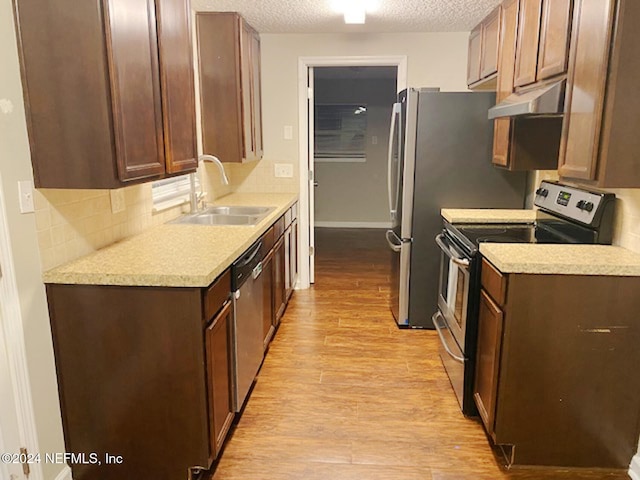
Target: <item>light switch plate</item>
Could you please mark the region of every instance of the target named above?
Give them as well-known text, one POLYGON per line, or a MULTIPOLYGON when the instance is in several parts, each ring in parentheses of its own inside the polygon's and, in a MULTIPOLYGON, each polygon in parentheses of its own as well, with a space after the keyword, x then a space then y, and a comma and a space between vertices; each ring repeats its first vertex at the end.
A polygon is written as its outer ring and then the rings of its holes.
POLYGON ((275 164, 275 177, 282 178, 292 178, 293 176, 293 164, 275 164))
POLYGON ((371 137, 372 143, 372 145, 377 145, 378 143, 378 138, 377 136, 373 136, 371 137))
POLYGON ((288 125, 286 126, 284 126, 284 139, 287 140, 292 140, 293 138, 293 127, 288 125))
POLYGON ((28 181, 18 181, 19 198, 20 212, 24 214, 25 213, 30 213, 34 212, 34 197, 33 199, 34 191, 34 185, 32 181, 28 180, 28 181))
POLYGON ((116 190, 110 190, 111 211, 114 214, 124 211, 126 208, 124 189, 118 189, 116 190))

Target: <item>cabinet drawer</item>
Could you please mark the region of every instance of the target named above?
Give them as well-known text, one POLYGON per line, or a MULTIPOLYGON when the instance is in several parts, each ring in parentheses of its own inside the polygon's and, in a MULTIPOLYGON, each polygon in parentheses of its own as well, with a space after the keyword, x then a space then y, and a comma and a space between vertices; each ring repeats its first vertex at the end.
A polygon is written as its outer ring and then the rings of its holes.
POLYGON ((213 284, 208 287, 204 293, 203 299, 204 321, 207 322, 223 307, 224 303, 228 300, 231 289, 230 277, 230 269, 227 269, 213 284))
POLYGON ((275 234, 275 227, 273 226, 269 228, 269 229, 261 238, 262 243, 261 252, 263 259, 268 254, 273 247, 276 239, 275 234))
POLYGON ((292 221, 292 210, 291 208, 284 214, 285 228, 289 227, 292 221))
POLYGON ((491 297, 499 306, 503 306, 506 300, 507 279, 508 278, 501 273, 489 262, 483 257, 481 271, 481 285, 491 297))
POLYGON ((274 238, 276 242, 280 237, 281 237, 284 232, 285 228, 285 220, 284 215, 278 219, 274 224, 273 229, 274 227, 274 238))

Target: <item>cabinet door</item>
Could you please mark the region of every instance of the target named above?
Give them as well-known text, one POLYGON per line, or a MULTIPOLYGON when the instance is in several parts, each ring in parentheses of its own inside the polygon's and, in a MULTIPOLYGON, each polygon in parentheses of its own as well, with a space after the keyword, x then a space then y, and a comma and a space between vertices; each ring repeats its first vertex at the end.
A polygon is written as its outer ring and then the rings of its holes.
POLYGON ((252 98, 252 80, 251 76, 252 62, 252 42, 253 32, 250 26, 241 19, 241 35, 240 44, 241 70, 240 74, 241 80, 241 86, 243 142, 243 157, 248 161, 255 160, 255 144, 254 140, 252 115, 253 111, 252 98))
POLYGON ((542 8, 542 0, 520 0, 520 5, 516 54, 516 62, 514 86, 520 87, 528 85, 536 81, 537 66, 542 8))
POLYGON ((273 269, 274 267, 274 286, 273 290, 274 310, 274 324, 278 325, 286 307, 285 298, 286 300, 285 271, 285 253, 284 238, 281 237, 274 248, 273 269))
POLYGON ((232 315, 232 303, 228 300, 223 308, 207 328, 206 333, 206 352, 209 407, 209 430, 211 459, 215 459, 219 453, 234 417, 232 405, 231 372, 231 348, 230 350, 232 315))
POLYGON ((264 277, 263 288, 263 340, 264 350, 266 350, 270 342, 275 330, 274 317, 274 298, 273 291, 274 287, 273 250, 272 250, 263 261, 263 265, 262 276, 264 277))
POLYGON ((578 0, 576 4, 574 15, 572 48, 565 101, 565 116, 560 153, 560 176, 588 180, 595 180, 600 143, 603 109, 607 77, 613 21, 617 2, 613 0, 578 0))
MULTIPOLYGON (((496 98, 497 104, 513 93, 514 87, 515 53, 519 4, 518 0, 511 0, 503 4, 501 19, 501 43, 496 98)), ((493 164, 502 167, 508 167, 510 163, 510 150, 512 125, 511 119, 503 118, 494 121, 494 133, 493 164)))
POLYGON ((197 40, 198 46, 200 97, 203 153, 217 156, 223 162, 241 162, 244 156, 243 138, 242 98, 240 79, 240 53, 241 19, 237 14, 224 12, 197 12, 196 19, 197 40))
POLYGON ((481 69, 480 78, 485 78, 492 75, 498 71, 498 60, 500 40, 501 12, 503 7, 499 6, 483 21, 482 38, 481 69))
POLYGON ((480 80, 481 76, 480 72, 481 66, 482 44, 482 24, 480 24, 472 31, 469 38, 468 57, 468 73, 467 84, 470 85, 480 80))
POLYGON ((263 145, 261 91, 261 56, 260 39, 258 34, 254 32, 251 38, 251 62, 252 66, 251 70, 252 92, 252 111, 253 131, 254 153, 256 159, 261 159, 263 155, 263 145))
POLYGON ((159 73, 155 4, 153 0, 105 0, 106 16, 107 54, 110 70, 111 94, 118 173, 121 181, 133 180, 162 175, 165 170, 162 112, 159 73))
POLYGON ((480 298, 478 337, 476 360, 476 373, 474 391, 474 399, 487 432, 491 435, 494 430, 495 411, 498 383, 499 366, 502 342, 503 320, 503 313, 488 296, 486 292, 482 289, 480 298))
POLYGON ((543 5, 540 38, 537 73, 537 79, 538 81, 562 74, 567 71, 571 16, 573 5, 573 0, 544 0, 543 5))
POLYGON ((190 1, 177 0, 156 0, 161 81, 166 169, 168 173, 186 172, 197 168, 195 113, 195 92, 194 88, 190 1))
POLYGON ((289 292, 289 296, 291 295, 292 291, 295 286, 297 280, 298 272, 298 260, 297 256, 298 250, 298 223, 296 219, 292 223, 291 228, 290 251, 289 255, 290 265, 290 274, 291 292, 289 292))

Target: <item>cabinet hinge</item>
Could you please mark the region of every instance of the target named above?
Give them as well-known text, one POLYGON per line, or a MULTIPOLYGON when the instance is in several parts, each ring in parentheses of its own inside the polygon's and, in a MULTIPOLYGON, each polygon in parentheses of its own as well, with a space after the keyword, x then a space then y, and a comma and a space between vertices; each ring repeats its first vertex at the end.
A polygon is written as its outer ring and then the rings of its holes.
POLYGON ((308 87, 308 99, 313 99, 313 93, 314 95, 313 89, 312 87, 308 87))
POLYGON ((28 478, 30 473, 30 469, 28 461, 28 452, 27 448, 21 446, 20 451, 22 462, 22 468, 24 476, 28 478))
POLYGON ((315 248, 314 246, 310 246, 309 249, 309 256, 314 256, 315 252, 315 248))

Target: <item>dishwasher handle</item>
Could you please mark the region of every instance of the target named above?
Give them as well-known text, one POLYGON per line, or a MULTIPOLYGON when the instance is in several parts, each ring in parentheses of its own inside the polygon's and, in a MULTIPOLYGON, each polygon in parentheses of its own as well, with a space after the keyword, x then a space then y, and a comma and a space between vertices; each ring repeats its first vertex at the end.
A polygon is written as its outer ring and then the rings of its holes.
POLYGON ((253 262, 256 257, 259 253, 261 249, 262 245, 262 241, 259 241, 252 247, 247 252, 239 262, 234 265, 236 267, 241 268, 246 266, 253 262))

